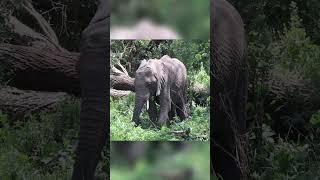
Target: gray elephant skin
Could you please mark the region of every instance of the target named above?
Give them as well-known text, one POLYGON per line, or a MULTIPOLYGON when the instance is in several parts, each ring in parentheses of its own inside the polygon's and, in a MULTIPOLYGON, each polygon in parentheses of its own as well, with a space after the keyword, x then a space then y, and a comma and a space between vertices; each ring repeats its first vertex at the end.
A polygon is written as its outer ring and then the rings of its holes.
POLYGON ((76 155, 72 178, 74 180, 93 180, 97 164, 100 158, 101 152, 103 147, 107 141, 107 136, 109 128, 107 118, 108 114, 108 108, 107 104, 108 96, 108 89, 104 82, 107 82, 107 70, 109 54, 109 18, 109 0, 99 0, 98 10, 88 26, 83 32, 80 49, 80 60, 78 65, 78 69, 80 74, 81 94, 81 103, 80 122, 79 141, 76 151, 76 155))
POLYGON ((143 60, 140 65, 136 72, 134 84, 135 86, 135 105, 132 119, 137 125, 141 123, 139 115, 140 116, 143 106, 147 103, 147 109, 150 119, 155 123, 160 126, 172 119, 177 114, 182 121, 187 117, 186 108, 186 88, 187 74, 186 69, 183 63, 177 59, 165 55, 162 58, 158 59, 143 60), (157 112, 156 101, 159 101, 160 106, 159 115, 157 119, 157 112))
POLYGON ((212 100, 213 107, 211 110, 213 115, 211 124, 212 152, 212 160, 214 171, 222 176, 225 180, 242 179, 246 179, 245 174, 239 167, 244 159, 241 156, 241 148, 238 147, 240 137, 244 134, 246 127, 246 112, 245 108, 247 99, 247 92, 248 80, 247 65, 245 60, 246 46, 244 24, 239 14, 233 6, 224 0, 211 0, 211 38, 212 83, 212 91, 213 95, 212 100), (240 165, 238 164, 239 159, 240 165))

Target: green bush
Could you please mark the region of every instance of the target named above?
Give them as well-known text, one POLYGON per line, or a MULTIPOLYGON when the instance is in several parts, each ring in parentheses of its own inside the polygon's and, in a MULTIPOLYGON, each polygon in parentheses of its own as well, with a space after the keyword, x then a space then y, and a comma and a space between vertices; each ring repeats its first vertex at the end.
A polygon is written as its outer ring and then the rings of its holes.
POLYGON ((300 143, 296 143, 291 141, 273 137, 275 133, 267 126, 263 126, 263 132, 264 136, 263 140, 259 146, 256 150, 256 156, 254 161, 255 171, 253 174, 254 179, 296 179, 317 179, 320 177, 320 173, 318 169, 320 163, 318 155, 318 148, 320 144, 319 142, 300 143))
MULTIPOLYGON (((248 50, 248 59, 250 66, 250 71, 249 102, 247 106, 249 123, 249 128, 252 134, 251 143, 254 152, 252 174, 252 179, 318 179, 320 176, 318 168, 320 160, 319 155, 319 147, 320 143, 319 134, 319 101, 320 93, 319 89, 320 83, 319 79, 320 65, 320 46, 311 39, 300 17, 301 13, 297 9, 302 6, 293 2, 288 8, 290 9, 288 22, 281 25, 284 28, 271 28, 266 20, 270 17, 261 14, 256 17, 261 19, 254 19, 248 28, 255 29, 248 32, 249 41, 248 50), (260 29, 262 23, 269 28, 260 29)), ((253 3, 252 6, 259 6, 256 12, 262 12, 260 5, 253 3)), ((265 6, 269 6, 268 2, 265 6)))
MULTIPOLYGON (((70 179, 74 161, 74 153, 76 145, 76 140, 78 136, 79 122, 79 102, 76 100, 71 100, 70 102, 66 102, 59 107, 55 113, 43 113, 35 115, 31 115, 15 122, 11 122, 5 114, 0 113, 0 179, 40 179, 70 179)), ((108 160, 109 156, 103 156, 103 163, 100 163, 98 167, 98 178, 101 179, 106 176, 108 160)), ((105 147, 104 152, 107 153, 107 147, 105 147)))

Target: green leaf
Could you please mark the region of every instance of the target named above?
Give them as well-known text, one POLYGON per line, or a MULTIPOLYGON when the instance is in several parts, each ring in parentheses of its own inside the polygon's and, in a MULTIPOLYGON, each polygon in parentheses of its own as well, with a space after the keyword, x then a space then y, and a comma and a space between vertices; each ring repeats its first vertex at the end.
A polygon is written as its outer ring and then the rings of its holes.
POLYGON ((310 122, 312 125, 316 125, 320 124, 320 109, 317 113, 313 114, 310 120, 310 122))

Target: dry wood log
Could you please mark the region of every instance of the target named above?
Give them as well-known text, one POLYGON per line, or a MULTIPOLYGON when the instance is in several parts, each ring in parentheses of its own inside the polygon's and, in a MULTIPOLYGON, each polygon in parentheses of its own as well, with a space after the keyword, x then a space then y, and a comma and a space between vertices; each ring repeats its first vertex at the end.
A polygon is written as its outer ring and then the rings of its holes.
POLYGON ((110 96, 114 98, 118 98, 126 96, 132 93, 131 91, 115 90, 117 89, 110 89, 110 96))
POLYGON ((71 98, 67 93, 59 92, 42 92, 30 91, 20 90, 16 88, 5 86, 0 87, 0 111, 8 114, 16 118, 20 118, 28 114, 42 112, 46 112, 54 110, 62 103, 71 98))
POLYGON ((58 91, 66 92, 77 95, 80 93, 80 89, 79 78, 76 68, 78 60, 79 54, 77 53, 62 52, 45 49, 39 49, 32 47, 21 46, 8 44, 0 44, 0 65, 4 65, 9 67, 10 73, 12 75, 8 85, 16 87, 20 89, 27 89, 39 91, 43 91, 60 92, 58 91))
POLYGON ((121 90, 127 90, 135 92, 133 91, 135 91, 134 84, 134 78, 129 77, 129 76, 124 75, 114 76, 116 75, 111 75, 110 78, 110 86, 114 88, 114 89, 121 90))
POLYGON ((175 131, 171 131, 171 133, 177 136, 179 136, 183 138, 185 138, 189 137, 191 130, 190 128, 189 128, 185 130, 175 131))
MULTIPOLYGON (((10 80, 7 84, 15 87, 26 90, 26 89, 38 91, 65 92, 76 95, 80 94, 79 76, 76 67, 78 62, 79 54, 75 53, 54 51, 47 49, 40 49, 32 47, 23 46, 7 44, 0 44, 0 64, 9 67, 10 73, 10 80)), ((134 78, 132 78, 123 74, 119 74, 115 75, 111 75, 111 84, 114 89, 134 91, 134 78)))

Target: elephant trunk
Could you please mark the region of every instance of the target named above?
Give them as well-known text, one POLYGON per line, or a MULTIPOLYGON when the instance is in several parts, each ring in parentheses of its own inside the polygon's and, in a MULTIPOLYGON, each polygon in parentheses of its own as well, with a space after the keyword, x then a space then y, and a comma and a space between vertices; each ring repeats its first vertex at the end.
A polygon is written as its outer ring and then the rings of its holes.
POLYGON ((135 99, 135 107, 133 113, 133 119, 132 119, 137 125, 140 124, 140 118, 139 118, 144 104, 147 102, 148 102, 149 97, 149 93, 144 94, 140 94, 136 91, 137 93, 135 99))
POLYGON ((108 132, 107 111, 107 103, 106 99, 108 90, 104 84, 98 82, 106 82, 106 68, 107 64, 105 58, 109 56, 104 49, 99 49, 101 52, 92 52, 88 50, 80 56, 80 78, 82 90, 82 97, 80 119, 79 141, 76 152, 76 156, 72 178, 73 180, 80 179, 94 179, 95 170, 101 155, 102 149, 107 140, 106 140, 108 132))
POLYGON ((109 34, 109 15, 109 0, 99 0, 100 4, 97 12, 90 25, 83 31, 81 41, 80 55, 78 67, 81 87, 81 96, 82 100, 81 105, 80 119, 79 142, 77 146, 76 155, 72 176, 71 180, 94 180, 96 167, 101 157, 102 150, 106 142, 108 142, 108 113, 108 89, 104 82, 108 82, 107 75, 107 69, 109 58, 109 54, 110 44, 108 43, 110 39, 109 34))

